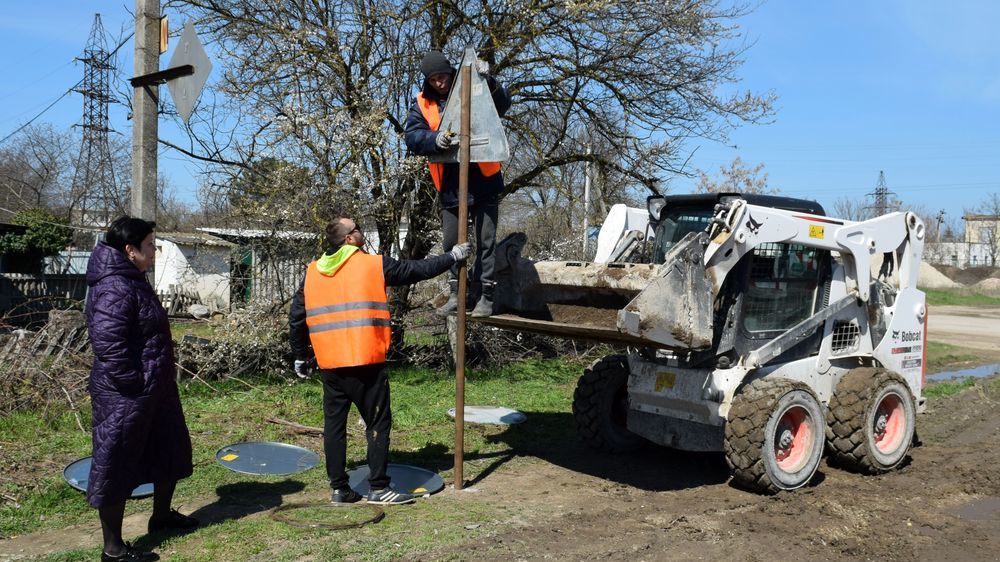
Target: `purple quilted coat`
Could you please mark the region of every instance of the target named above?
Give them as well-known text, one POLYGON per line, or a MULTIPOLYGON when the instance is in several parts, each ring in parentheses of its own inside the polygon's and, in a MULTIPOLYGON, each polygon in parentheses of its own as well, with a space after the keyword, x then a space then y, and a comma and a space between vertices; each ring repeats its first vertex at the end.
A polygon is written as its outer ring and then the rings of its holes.
POLYGON ((129 497, 132 489, 141 483, 174 481, 192 475, 192 449, 176 385, 173 347, 166 313, 145 277, 120 251, 101 243, 94 249, 88 265, 87 278, 89 289, 86 306, 86 318, 94 359, 89 385, 92 402, 92 421, 93 457, 87 490, 87 502, 94 507, 118 504, 129 497))

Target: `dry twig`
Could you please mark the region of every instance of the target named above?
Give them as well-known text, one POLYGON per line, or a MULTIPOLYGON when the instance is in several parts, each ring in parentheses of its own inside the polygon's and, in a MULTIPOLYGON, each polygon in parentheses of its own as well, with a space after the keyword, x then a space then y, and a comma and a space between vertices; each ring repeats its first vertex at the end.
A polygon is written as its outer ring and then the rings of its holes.
POLYGON ((287 426, 292 432, 297 434, 314 435, 323 435, 323 429, 318 427, 307 426, 272 416, 267 418, 266 421, 270 423, 287 426))

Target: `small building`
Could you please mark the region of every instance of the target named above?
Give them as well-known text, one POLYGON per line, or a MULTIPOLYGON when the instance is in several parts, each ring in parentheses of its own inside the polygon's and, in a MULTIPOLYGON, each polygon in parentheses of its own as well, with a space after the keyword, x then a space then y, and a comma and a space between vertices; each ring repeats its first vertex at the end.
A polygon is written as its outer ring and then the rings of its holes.
POLYGON ((980 214, 967 214, 962 217, 965 222, 965 230, 963 242, 950 242, 930 243, 926 245, 924 253, 924 261, 934 264, 947 265, 961 268, 978 267, 996 267, 1000 261, 1000 216, 980 214))
POLYGON ((231 261, 237 245, 203 232, 185 233, 157 232, 155 238, 156 250, 154 289, 160 295, 182 295, 194 298, 212 311, 229 311, 231 303, 231 261))
POLYGON ((315 255, 318 247, 319 235, 315 233, 256 229, 202 228, 197 231, 223 239, 233 244, 230 284, 230 306, 235 307, 252 303, 282 304, 289 301, 303 280, 306 266, 315 255))

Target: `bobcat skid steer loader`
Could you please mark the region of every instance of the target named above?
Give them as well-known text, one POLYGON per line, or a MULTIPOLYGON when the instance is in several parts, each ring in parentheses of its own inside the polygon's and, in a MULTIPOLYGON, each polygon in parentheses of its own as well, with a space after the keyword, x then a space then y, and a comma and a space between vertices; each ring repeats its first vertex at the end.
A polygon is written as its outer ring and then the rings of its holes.
POLYGON ((924 294, 916 288, 925 228, 916 214, 899 212, 859 222, 826 217, 818 203, 781 197, 728 194, 649 197, 645 230, 621 233, 629 248, 614 262, 534 262, 519 256, 527 238, 522 234, 509 236, 498 248, 498 315, 477 320, 501 328, 627 345, 627 354, 604 356, 584 372, 575 390, 573 410, 579 432, 588 445, 610 452, 628 451, 647 441, 687 451, 723 451, 736 484, 763 493, 800 488, 811 480, 826 450, 839 465, 866 473, 881 473, 901 465, 915 437, 915 415, 924 408, 926 310, 924 294), (623 260, 647 250, 637 263, 623 260))

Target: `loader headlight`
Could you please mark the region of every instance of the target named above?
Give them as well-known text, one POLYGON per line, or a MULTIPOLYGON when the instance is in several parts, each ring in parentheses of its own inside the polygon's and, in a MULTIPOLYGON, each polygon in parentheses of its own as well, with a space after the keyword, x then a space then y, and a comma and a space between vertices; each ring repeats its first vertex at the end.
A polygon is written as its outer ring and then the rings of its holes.
POLYGON ((647 198, 647 210, 651 221, 659 221, 660 219, 661 213, 665 205, 665 198, 660 195, 654 195, 647 198))

